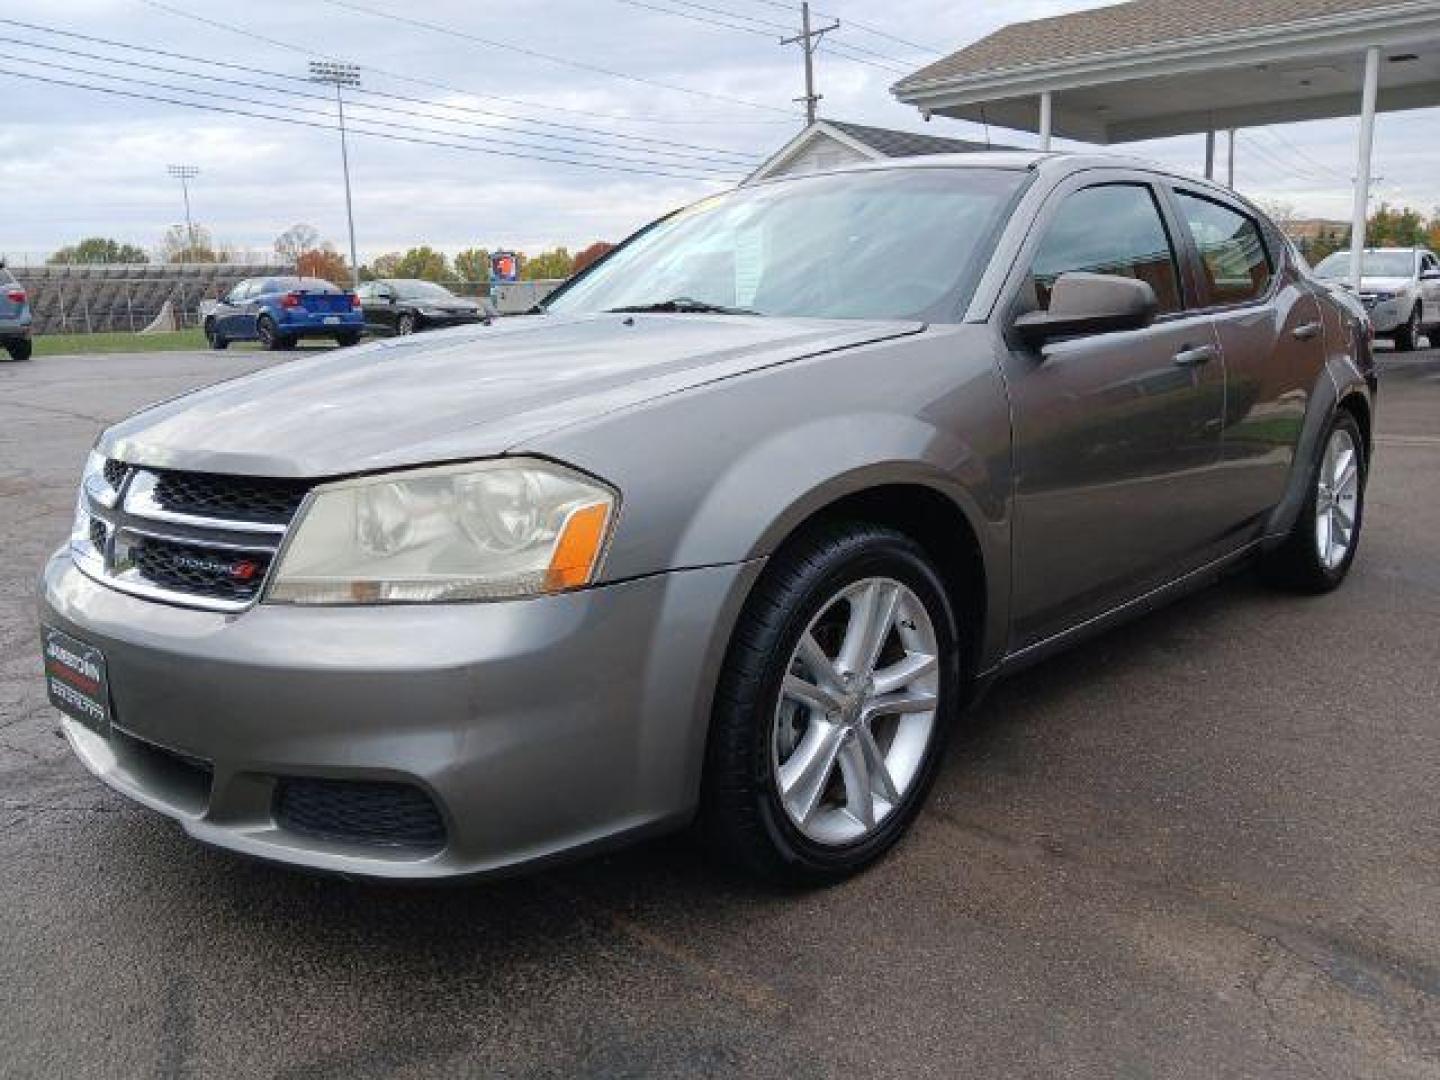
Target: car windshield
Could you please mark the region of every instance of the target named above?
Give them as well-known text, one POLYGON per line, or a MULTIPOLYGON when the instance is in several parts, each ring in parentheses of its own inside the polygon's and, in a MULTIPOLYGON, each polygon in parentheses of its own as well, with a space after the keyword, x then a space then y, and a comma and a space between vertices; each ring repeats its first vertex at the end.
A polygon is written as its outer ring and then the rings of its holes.
MULTIPOLYGON (((1403 250, 1368 251, 1363 254, 1362 277, 1410 277, 1414 269, 1414 256, 1412 252, 1403 250)), ((1315 268, 1315 273, 1322 278, 1343 279, 1349 277, 1351 254, 1347 251, 1332 253, 1315 268)))
POLYGON ((817 176, 745 188, 700 202, 646 229, 545 305, 549 310, 573 314, 646 309, 677 312, 734 311, 764 315, 828 318, 951 318, 969 295, 961 295, 941 313, 932 310, 956 290, 969 294, 1006 209, 1026 178, 1025 172, 986 167, 927 167, 817 176))
POLYGON ((454 299, 454 294, 444 286, 423 280, 400 280, 392 283, 397 295, 402 298, 423 299, 454 299))

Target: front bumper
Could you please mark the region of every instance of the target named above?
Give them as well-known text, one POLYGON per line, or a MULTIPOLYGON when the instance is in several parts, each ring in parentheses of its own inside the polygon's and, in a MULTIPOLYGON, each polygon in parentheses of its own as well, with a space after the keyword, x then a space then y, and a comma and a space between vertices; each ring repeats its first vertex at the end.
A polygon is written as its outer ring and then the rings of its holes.
POLYGON ((354 875, 428 879, 498 872, 682 823, 695 806, 712 690, 735 613, 760 567, 759 562, 676 572, 544 599, 500 603, 341 608, 266 606, 233 616, 169 606, 122 594, 88 579, 63 551, 50 559, 41 581, 40 620, 102 649, 107 661, 116 733, 107 739, 66 718, 62 729, 85 766, 118 791, 173 818, 198 840, 266 859, 354 875), (276 819, 276 787, 284 778, 400 782, 429 794, 444 821, 445 839, 437 850, 417 851, 292 830, 276 819))
POLYGON ((1366 300, 1366 306, 1374 331, 1380 334, 1393 332, 1406 322, 1413 308, 1413 302, 1403 297, 1393 299, 1373 302, 1366 300))

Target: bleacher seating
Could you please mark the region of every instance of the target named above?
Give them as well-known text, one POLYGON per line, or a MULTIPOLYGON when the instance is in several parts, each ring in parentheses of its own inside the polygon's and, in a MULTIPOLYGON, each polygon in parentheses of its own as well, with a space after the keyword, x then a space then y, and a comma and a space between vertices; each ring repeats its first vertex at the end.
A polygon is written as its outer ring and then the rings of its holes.
POLYGON ((183 326, 197 326, 200 301, 221 297, 243 278, 290 273, 290 268, 272 264, 246 263, 213 264, 98 264, 11 266, 12 273, 30 295, 35 334, 141 330, 156 317, 167 300, 172 301, 177 318, 183 326))

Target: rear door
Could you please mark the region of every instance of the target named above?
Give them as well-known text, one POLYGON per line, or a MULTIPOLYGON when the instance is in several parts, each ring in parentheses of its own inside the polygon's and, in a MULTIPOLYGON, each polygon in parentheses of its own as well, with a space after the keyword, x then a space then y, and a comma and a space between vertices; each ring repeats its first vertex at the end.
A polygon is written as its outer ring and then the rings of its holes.
POLYGON ((1237 541, 1248 540, 1282 496, 1292 468, 1309 397, 1324 364, 1326 350, 1320 306, 1307 280, 1299 273, 1288 248, 1243 205, 1217 191, 1176 185, 1171 191, 1186 243, 1197 270, 1200 307, 1214 322, 1227 374, 1223 444, 1224 483, 1216 490, 1215 509, 1237 541))
POLYGON ((1121 275, 1149 282, 1159 299, 1159 317, 1147 329, 1113 332, 1051 343, 1038 351, 1009 340, 1005 374, 1012 404, 1013 455, 1016 474, 1012 544, 1014 565, 1012 649, 1034 645, 1171 579, 1201 560, 1217 533, 1209 504, 1219 462, 1224 399, 1224 371, 1210 319, 1189 309, 1190 283, 1175 242, 1174 226, 1147 174, 1105 170, 1079 173, 1052 193, 1024 246, 1012 286, 1011 316, 1048 305, 1049 287, 1061 273, 1082 271, 1121 275))

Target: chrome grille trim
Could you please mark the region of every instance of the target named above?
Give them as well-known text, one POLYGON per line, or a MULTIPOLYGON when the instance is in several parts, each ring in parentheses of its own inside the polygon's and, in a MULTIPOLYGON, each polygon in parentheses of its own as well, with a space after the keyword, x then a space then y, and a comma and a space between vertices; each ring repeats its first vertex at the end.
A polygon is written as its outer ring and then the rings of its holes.
MULTIPOLYGON (((216 612, 235 613, 250 609, 264 595, 289 526, 300 511, 284 523, 215 518, 165 509, 153 495, 160 475, 144 466, 128 465, 122 470, 109 470, 109 475, 122 475, 119 489, 112 489, 108 482, 82 484, 80 503, 89 520, 72 536, 71 553, 76 566, 86 575, 113 589, 150 600, 216 612), (216 569, 227 557, 252 556, 265 567, 253 584, 253 594, 239 598, 190 591, 148 578, 135 555, 148 541, 199 554, 192 560, 205 570, 216 569), (103 546, 97 546, 93 539, 103 535, 103 546)), ((251 588, 251 579, 237 575, 233 586, 226 578, 203 580, 195 587, 239 591, 251 588)), ((250 477, 235 477, 237 484, 252 482, 250 477)))

